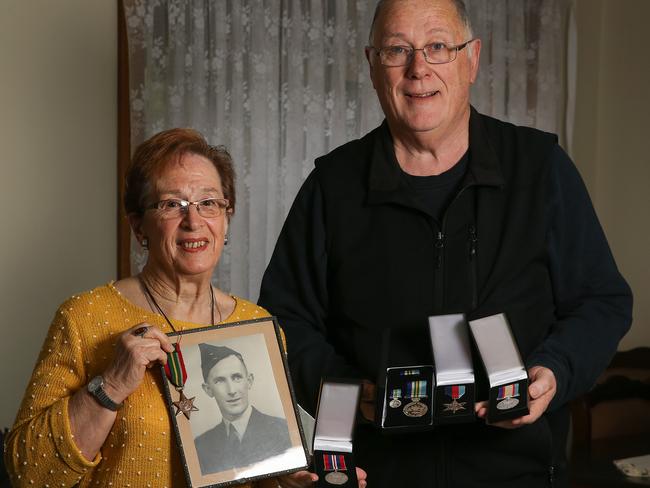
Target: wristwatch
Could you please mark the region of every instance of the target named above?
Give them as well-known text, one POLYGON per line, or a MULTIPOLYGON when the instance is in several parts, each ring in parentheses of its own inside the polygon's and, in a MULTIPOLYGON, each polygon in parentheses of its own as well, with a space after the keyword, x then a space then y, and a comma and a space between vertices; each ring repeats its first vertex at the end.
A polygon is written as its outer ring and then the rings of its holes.
POLYGON ((100 375, 96 376, 88 383, 87 388, 88 392, 92 394, 98 402, 101 405, 109 410, 116 411, 122 407, 123 403, 118 404, 115 402, 108 396, 103 388, 104 384, 104 378, 100 375))

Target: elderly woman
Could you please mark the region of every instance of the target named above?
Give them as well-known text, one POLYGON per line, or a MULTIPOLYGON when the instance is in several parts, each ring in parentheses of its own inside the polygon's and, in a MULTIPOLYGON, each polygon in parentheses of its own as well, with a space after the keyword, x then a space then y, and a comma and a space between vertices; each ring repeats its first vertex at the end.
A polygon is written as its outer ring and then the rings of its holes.
MULTIPOLYGON (((72 297, 61 305, 50 328, 12 430, 7 439, 6 458, 11 480, 15 486, 105 486, 162 487, 185 486, 184 475, 162 391, 161 377, 155 364, 165 362, 167 353, 174 349, 165 333, 266 316, 268 312, 248 301, 231 295, 212 286, 211 278, 227 239, 228 224, 235 207, 234 172, 229 154, 223 149, 210 146, 198 132, 187 129, 174 129, 157 134, 137 148, 127 175, 124 201, 132 231, 149 254, 142 273, 72 297)), ((316 478, 312 473, 302 472, 268 482, 270 486, 307 486, 316 478)), ((359 472, 361 486, 365 486, 365 473, 359 472)))

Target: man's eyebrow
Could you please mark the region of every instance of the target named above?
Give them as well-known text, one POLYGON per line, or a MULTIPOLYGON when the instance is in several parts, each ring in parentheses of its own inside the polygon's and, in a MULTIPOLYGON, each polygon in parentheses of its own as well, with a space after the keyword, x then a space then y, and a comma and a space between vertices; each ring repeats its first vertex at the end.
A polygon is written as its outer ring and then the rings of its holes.
MULTIPOLYGON (((427 35, 432 35, 439 34, 451 37, 453 37, 452 32, 446 29, 440 28, 433 28, 426 32, 427 35)), ((400 32, 388 32, 381 36, 381 40, 384 40, 392 38, 396 38, 404 40, 407 34, 400 32)))

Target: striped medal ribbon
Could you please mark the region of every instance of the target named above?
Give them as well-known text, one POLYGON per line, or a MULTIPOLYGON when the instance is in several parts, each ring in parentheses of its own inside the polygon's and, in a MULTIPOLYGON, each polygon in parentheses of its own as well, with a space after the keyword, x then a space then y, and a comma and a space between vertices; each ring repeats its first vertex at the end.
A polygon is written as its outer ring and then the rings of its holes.
POLYGON ((452 385, 454 386, 449 386, 445 387, 445 394, 453 400, 456 400, 460 398, 465 394, 466 388, 464 385, 452 385))
POLYGON ((406 386, 406 392, 405 396, 411 398, 415 402, 419 401, 419 399, 423 397, 427 397, 426 393, 427 385, 427 380, 419 380, 417 381, 409 382, 406 386))
POLYGON ((191 412, 199 410, 194 404, 195 397, 187 398, 183 391, 184 386, 187 379, 187 373, 181 349, 180 342, 174 344, 174 351, 167 353, 167 362, 164 367, 165 373, 167 378, 175 387, 179 394, 179 400, 171 403, 176 407, 176 416, 181 412, 189 420, 191 412))
POLYGON ((187 374, 181 350, 180 343, 174 343, 174 351, 167 353, 167 362, 164 367, 166 375, 170 382, 178 389, 182 389, 187 379, 187 374))
POLYGON ((341 471, 345 471, 346 467, 344 455, 328 454, 323 455, 324 466, 326 471, 334 471, 332 470, 341 471))
POLYGON ((501 400, 507 398, 519 397, 519 383, 514 383, 516 384, 511 384, 499 387, 497 396, 497 400, 501 400))

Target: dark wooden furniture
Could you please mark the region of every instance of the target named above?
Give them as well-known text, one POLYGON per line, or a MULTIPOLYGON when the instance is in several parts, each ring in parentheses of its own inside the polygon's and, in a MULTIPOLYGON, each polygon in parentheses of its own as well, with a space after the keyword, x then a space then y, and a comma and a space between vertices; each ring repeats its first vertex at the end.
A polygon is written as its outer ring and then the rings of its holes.
POLYGON ((637 478, 627 477, 618 471, 614 465, 612 460, 650 454, 650 348, 645 347, 617 353, 598 383, 592 390, 572 403, 572 445, 570 458, 571 484, 572 488, 587 488, 606 487, 610 488, 650 486, 650 478, 637 478))

